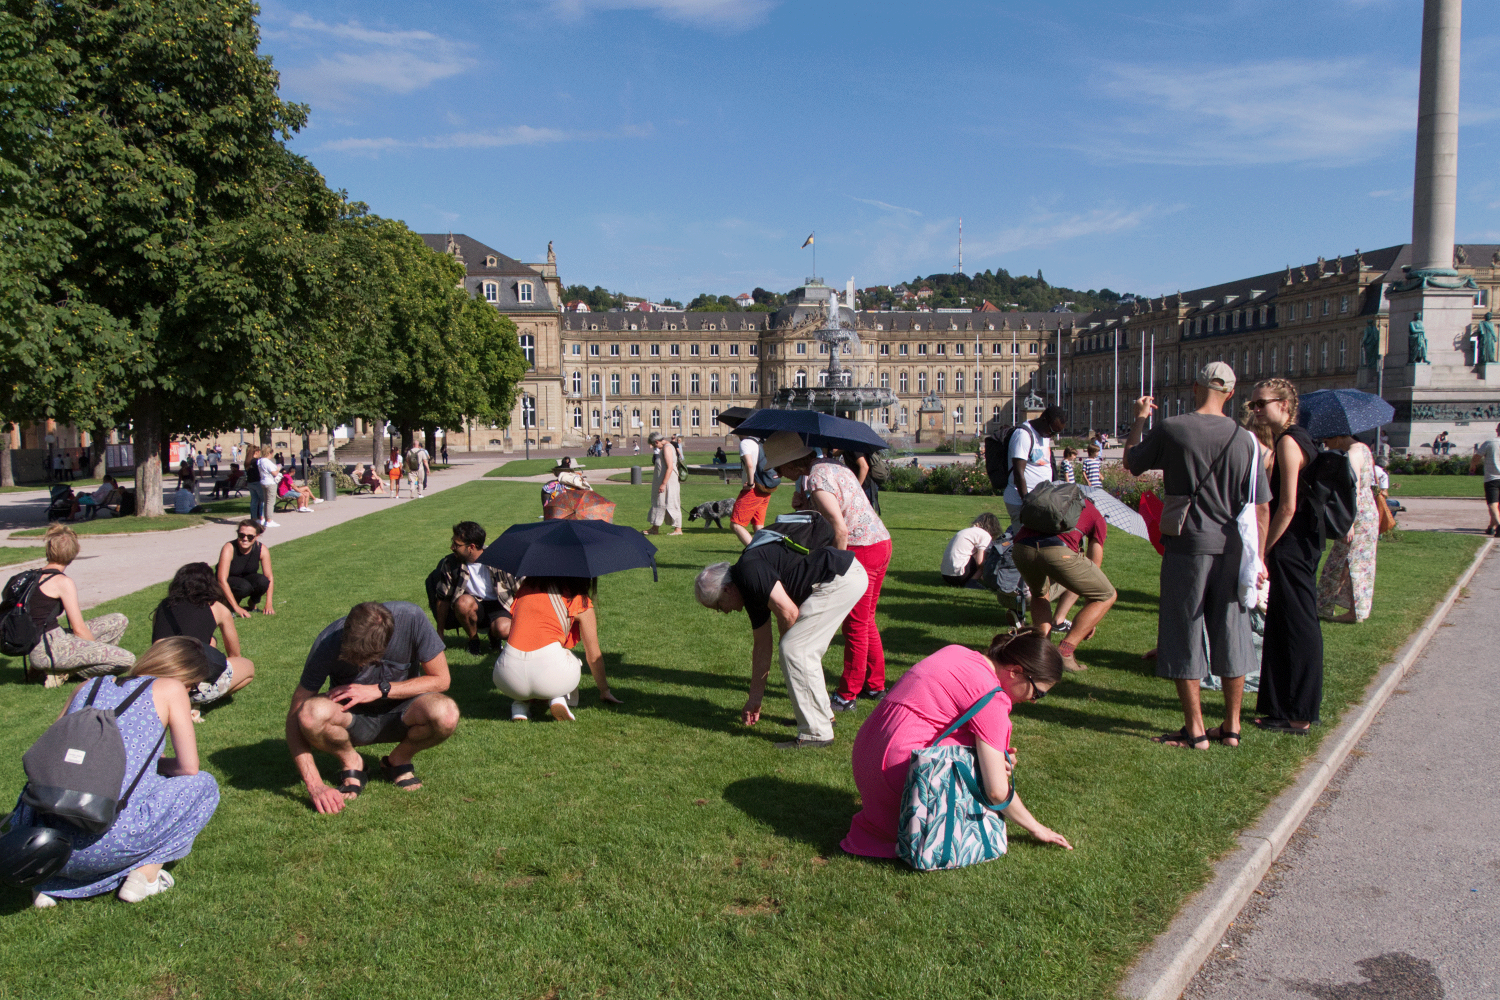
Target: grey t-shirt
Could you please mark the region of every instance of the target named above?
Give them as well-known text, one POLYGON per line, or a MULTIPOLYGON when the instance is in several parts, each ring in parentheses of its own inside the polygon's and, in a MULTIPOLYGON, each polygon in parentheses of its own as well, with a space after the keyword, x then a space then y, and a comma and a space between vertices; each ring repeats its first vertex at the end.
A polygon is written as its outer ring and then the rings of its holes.
MULTIPOLYGON (((341 617, 322 631, 313 644, 299 682, 300 687, 315 693, 321 690, 325 681, 330 683, 330 688, 352 683, 374 684, 382 680, 395 682, 412 679, 420 674, 420 665, 445 651, 445 645, 423 610, 409 601, 382 602, 394 617, 394 631, 380 663, 372 668, 358 668, 339 659, 345 619, 341 617)), ((353 714, 378 714, 391 710, 395 702, 388 699, 378 699, 373 702, 358 705, 350 710, 353 714)))
POLYGON ((1150 469, 1162 470, 1164 493, 1175 496, 1191 496, 1201 481, 1202 489, 1190 509, 1181 536, 1163 536, 1165 551, 1177 554, 1222 554, 1231 536, 1238 548, 1236 518, 1249 496, 1251 474, 1256 477, 1255 492, 1258 503, 1270 502, 1271 490, 1252 435, 1227 417, 1190 413, 1160 421, 1141 443, 1126 453, 1126 466, 1136 476, 1150 469), (1227 444, 1229 450, 1213 469, 1227 444))
POLYGON ((1486 482, 1500 480, 1500 438, 1491 438, 1479 445, 1478 454, 1483 457, 1484 477, 1486 482))

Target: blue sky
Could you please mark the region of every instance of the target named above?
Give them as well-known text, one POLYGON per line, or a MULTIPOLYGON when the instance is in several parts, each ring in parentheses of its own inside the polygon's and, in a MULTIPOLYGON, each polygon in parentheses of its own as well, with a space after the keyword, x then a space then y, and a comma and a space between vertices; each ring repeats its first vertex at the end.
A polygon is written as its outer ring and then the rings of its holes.
MULTIPOLYGON (((563 280, 659 298, 791 288, 813 269, 803 238, 817 230, 817 271, 833 283, 886 284, 956 267, 958 218, 963 217, 965 271, 1002 267, 1071 287, 1161 294, 1409 240, 1421 11, 1417 0, 1024 3, 956 1, 923 4, 822 0, 471 0, 460 3, 265 0, 262 45, 281 71, 283 97, 311 104, 311 123, 293 143, 335 186, 419 231, 462 231, 515 257, 535 262, 554 240, 563 280)), ((1500 243, 1500 5, 1470 2, 1465 8, 1458 241, 1500 243)))

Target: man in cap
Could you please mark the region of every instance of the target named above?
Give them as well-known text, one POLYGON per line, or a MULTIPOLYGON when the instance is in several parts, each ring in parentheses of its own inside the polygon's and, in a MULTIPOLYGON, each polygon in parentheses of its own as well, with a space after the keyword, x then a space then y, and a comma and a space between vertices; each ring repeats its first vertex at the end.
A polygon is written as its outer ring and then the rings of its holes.
POLYGON ((1257 666, 1248 611, 1239 601, 1239 572, 1242 546, 1237 519, 1254 490, 1259 537, 1263 543, 1269 518, 1270 489, 1255 439, 1222 412, 1233 395, 1237 379, 1230 365, 1211 361, 1197 373, 1193 386, 1195 410, 1159 421, 1148 435, 1146 425, 1156 407, 1152 396, 1143 396, 1135 403, 1135 420, 1125 451, 1125 465, 1134 475, 1161 469, 1165 496, 1161 530, 1165 549, 1160 574, 1157 675, 1174 681, 1186 722, 1180 731, 1156 738, 1165 745, 1204 749, 1214 740, 1238 747, 1244 676, 1257 666), (1213 730, 1205 730, 1200 699, 1200 682, 1210 672, 1222 679, 1225 707, 1223 722, 1213 730))

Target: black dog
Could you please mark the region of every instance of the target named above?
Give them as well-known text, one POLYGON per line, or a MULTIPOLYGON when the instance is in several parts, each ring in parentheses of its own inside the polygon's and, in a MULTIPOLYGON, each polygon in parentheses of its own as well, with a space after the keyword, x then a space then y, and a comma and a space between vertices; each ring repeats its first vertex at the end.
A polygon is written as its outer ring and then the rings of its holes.
POLYGON ((729 499, 720 500, 703 503, 692 509, 689 515, 689 521, 700 519, 705 520, 705 528, 711 520, 715 527, 722 528, 721 519, 730 517, 735 501, 734 497, 729 499))

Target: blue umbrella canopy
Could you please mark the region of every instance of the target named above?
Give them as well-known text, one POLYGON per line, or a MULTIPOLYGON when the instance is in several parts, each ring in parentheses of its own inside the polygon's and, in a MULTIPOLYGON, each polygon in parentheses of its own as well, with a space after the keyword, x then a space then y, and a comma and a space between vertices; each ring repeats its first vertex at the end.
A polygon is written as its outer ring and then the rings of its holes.
POLYGON ((764 439, 777 432, 790 431, 801 433, 809 446, 863 452, 886 449, 889 445, 867 425, 856 421, 810 410, 761 409, 734 428, 737 435, 764 439))
POLYGON ((1354 389, 1318 390, 1299 397, 1298 421, 1314 440, 1345 435, 1357 435, 1380 427, 1394 419, 1394 407, 1377 395, 1354 389))
POLYGON ((637 529, 598 520, 557 520, 514 524, 485 549, 478 561, 521 577, 540 576, 592 578, 633 568, 651 567, 656 580, 655 554, 657 550, 637 529))

